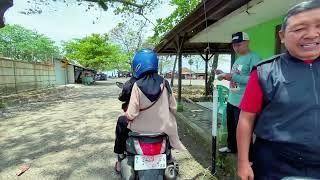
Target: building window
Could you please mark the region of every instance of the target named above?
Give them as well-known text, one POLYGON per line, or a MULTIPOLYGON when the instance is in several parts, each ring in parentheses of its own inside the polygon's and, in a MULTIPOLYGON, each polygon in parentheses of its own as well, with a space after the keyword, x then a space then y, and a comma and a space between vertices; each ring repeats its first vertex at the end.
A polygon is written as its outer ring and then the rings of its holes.
POLYGON ((285 53, 286 49, 283 43, 281 43, 281 40, 278 33, 280 31, 281 27, 281 25, 277 25, 276 27, 275 36, 276 37, 275 54, 278 54, 285 53))

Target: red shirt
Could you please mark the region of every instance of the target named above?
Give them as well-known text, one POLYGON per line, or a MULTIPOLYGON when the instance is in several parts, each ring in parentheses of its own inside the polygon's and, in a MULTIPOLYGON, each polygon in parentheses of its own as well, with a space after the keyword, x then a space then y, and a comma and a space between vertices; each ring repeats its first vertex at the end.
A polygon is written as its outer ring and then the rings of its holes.
MULTIPOLYGON (((263 92, 261 87, 259 83, 257 70, 253 70, 248 81, 245 92, 239 107, 242 110, 246 112, 257 113, 258 113, 261 111, 263 103, 263 92)), ((309 64, 313 63, 313 60, 306 60, 305 63, 309 64)))

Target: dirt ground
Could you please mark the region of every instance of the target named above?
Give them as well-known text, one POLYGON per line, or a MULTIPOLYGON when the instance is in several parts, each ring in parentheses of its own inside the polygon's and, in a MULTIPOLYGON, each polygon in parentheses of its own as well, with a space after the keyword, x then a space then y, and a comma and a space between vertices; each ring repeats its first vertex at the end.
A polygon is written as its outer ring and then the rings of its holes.
MULTIPOLYGON (((115 156, 113 152, 113 146, 115 137, 114 132, 117 118, 121 113, 121 105, 117 98, 120 91, 115 85, 115 80, 109 80, 104 82, 99 82, 94 86, 77 86, 63 90, 58 94, 51 95, 36 99, 31 100, 27 103, 0 109, 0 179, 30 179, 34 180, 39 179, 43 180, 58 179, 120 179, 119 175, 115 174, 114 169, 115 156), (20 176, 16 176, 16 173, 22 165, 27 165, 31 168, 20 176)), ((173 152, 180 165, 180 179, 213 179, 208 171, 210 156, 205 152, 199 146, 195 146, 196 140, 190 139, 186 130, 179 129, 180 136, 189 150, 185 152, 173 152)))

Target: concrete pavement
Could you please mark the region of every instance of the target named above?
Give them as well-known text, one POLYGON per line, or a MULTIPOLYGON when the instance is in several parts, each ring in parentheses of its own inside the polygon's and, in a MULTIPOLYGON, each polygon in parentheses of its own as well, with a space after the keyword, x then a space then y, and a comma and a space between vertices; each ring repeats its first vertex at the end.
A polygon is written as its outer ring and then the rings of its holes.
MULTIPOLYGON (((121 103, 116 99, 120 91, 115 85, 115 80, 111 79, 104 82, 99 82, 94 86, 79 86, 60 92, 56 94, 30 100, 22 104, 8 107, 0 110, 0 179, 49 179, 106 179, 111 180, 120 178, 114 171, 115 156, 113 152, 114 134, 117 117, 121 114, 121 103), (15 175, 19 168, 24 165, 29 165, 31 168, 19 177, 15 175)), ((180 165, 181 172, 180 179, 214 179, 210 175, 208 171, 199 160, 195 159, 190 151, 173 153, 180 165)), ((195 141, 187 132, 179 129, 180 136, 184 143, 195 141)), ((186 144, 188 150, 192 148, 192 144, 186 144)))

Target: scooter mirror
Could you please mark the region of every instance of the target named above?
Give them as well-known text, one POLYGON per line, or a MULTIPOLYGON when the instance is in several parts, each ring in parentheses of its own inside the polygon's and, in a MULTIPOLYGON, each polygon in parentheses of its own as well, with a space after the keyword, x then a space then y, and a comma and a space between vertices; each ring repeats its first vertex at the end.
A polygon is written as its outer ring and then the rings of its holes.
POLYGON ((125 83, 120 82, 116 82, 116 85, 120 88, 122 89, 124 84, 125 83))

